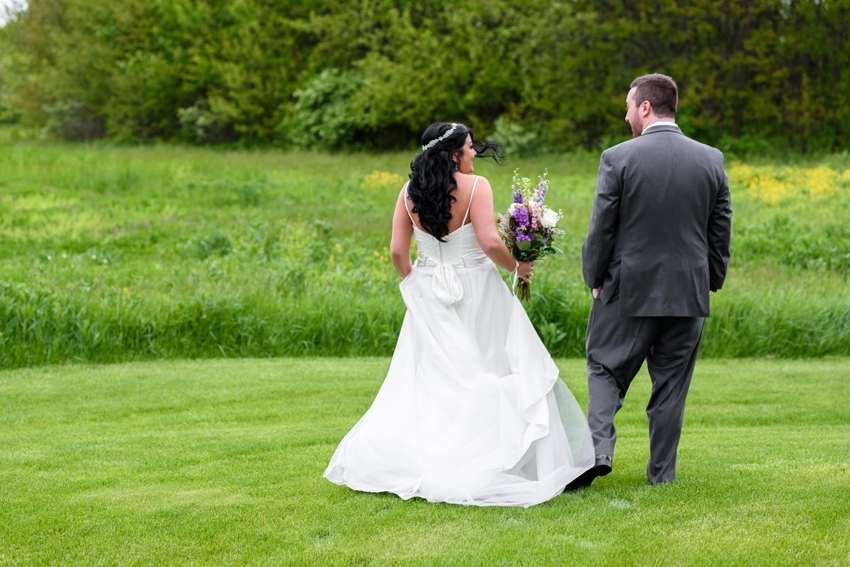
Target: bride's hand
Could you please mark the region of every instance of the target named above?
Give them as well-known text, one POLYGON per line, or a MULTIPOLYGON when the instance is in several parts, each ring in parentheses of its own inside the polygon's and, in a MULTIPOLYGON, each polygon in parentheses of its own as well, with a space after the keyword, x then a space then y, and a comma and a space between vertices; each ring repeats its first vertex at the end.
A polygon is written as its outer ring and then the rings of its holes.
POLYGON ((534 262, 521 262, 517 269, 517 273, 518 277, 525 281, 530 283, 530 278, 531 280, 533 270, 534 262))

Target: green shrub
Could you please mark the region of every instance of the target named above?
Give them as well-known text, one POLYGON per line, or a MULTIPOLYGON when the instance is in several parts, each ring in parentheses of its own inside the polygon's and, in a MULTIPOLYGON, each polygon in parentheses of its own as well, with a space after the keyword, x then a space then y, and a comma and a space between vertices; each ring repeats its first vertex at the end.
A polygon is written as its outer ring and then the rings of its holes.
POLYGON ((178 109, 177 114, 179 120, 182 137, 185 141, 201 144, 221 143, 227 140, 226 132, 227 126, 218 119, 209 109, 209 105, 206 100, 201 99, 192 106, 178 109))
POLYGON ((49 105, 45 105, 44 110, 48 117, 48 121, 44 128, 46 132, 52 133, 65 140, 92 140, 104 137, 105 133, 104 119, 96 112, 86 107, 85 103, 79 100, 71 98, 57 101, 49 105))
POLYGON ((338 148, 353 141, 358 132, 362 131, 365 126, 362 114, 353 102, 354 96, 363 83, 362 77, 354 72, 341 72, 336 69, 327 69, 312 80, 303 88, 294 92, 296 100, 293 116, 282 124, 277 131, 285 144, 305 149, 318 148, 338 148))
POLYGON ((525 126, 511 122, 507 116, 503 115, 498 118, 493 125, 495 129, 490 138, 498 142, 501 146, 506 156, 520 157, 545 153, 548 149, 543 142, 539 132, 541 126, 525 126))

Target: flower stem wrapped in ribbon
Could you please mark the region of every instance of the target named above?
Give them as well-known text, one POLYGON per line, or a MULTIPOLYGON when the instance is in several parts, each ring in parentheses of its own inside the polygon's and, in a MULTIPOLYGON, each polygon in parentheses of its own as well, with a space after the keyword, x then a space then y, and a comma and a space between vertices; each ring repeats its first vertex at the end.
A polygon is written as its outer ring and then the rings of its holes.
MULTIPOLYGON (((521 262, 535 261, 546 256, 563 252, 555 246, 556 239, 563 237, 564 231, 557 228, 562 215, 560 211, 556 212, 543 204, 548 188, 548 170, 539 178, 539 182, 534 188, 530 179, 520 177, 515 169, 513 181, 513 201, 505 215, 497 214, 497 224, 500 235, 515 259, 521 262)), ((515 276, 512 286, 514 292, 521 300, 526 301, 530 298, 530 283, 515 276)))

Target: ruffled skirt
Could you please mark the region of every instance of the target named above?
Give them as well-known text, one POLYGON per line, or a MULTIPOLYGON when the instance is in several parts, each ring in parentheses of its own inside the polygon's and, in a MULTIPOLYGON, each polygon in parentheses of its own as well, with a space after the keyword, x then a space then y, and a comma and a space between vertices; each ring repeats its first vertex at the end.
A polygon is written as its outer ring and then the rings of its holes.
POLYGON ((493 264, 456 270, 463 286, 463 299, 446 308, 433 294, 431 270, 417 267, 399 286, 408 309, 388 374, 371 408, 342 440, 323 475, 332 482, 362 491, 394 493, 404 499, 420 497, 429 501, 484 506, 530 506, 554 498, 569 482, 594 465, 593 445, 584 414, 566 385, 559 378, 559 371, 540 340, 519 301, 511 295, 493 264))

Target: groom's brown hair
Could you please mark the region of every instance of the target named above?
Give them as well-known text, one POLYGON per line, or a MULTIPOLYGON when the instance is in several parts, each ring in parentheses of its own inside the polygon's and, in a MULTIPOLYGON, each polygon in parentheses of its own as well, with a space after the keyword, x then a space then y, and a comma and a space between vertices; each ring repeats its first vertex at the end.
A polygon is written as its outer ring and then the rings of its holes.
POLYGON ((675 118, 677 109, 678 91, 676 84, 671 77, 659 74, 649 74, 637 78, 631 83, 630 88, 636 88, 633 98, 638 106, 644 101, 649 102, 655 115, 660 118, 675 118))

